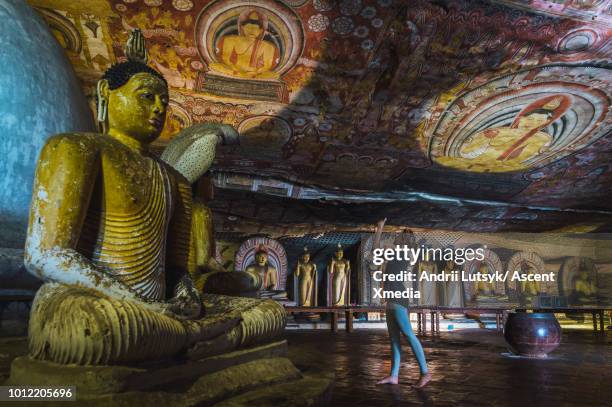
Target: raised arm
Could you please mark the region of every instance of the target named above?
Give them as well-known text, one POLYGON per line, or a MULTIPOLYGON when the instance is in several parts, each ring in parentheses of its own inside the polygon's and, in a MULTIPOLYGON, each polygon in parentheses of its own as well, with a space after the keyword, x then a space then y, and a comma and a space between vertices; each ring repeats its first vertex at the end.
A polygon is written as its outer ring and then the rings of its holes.
POLYGON ((85 136, 74 134, 62 134, 50 138, 44 146, 36 169, 25 252, 25 265, 28 271, 43 280, 92 288, 116 298, 139 300, 139 295, 127 286, 95 267, 89 259, 77 252, 76 248, 87 211, 100 164, 100 156, 95 144, 85 136))

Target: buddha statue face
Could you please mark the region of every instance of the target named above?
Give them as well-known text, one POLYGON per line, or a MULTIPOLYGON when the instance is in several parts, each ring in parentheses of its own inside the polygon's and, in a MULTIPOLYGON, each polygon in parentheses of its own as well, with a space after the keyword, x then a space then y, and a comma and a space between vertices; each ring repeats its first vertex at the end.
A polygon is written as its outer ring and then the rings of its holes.
POLYGON ((340 260, 344 257, 343 256, 344 253, 342 249, 338 249, 340 250, 337 250, 335 254, 337 259, 340 260))
POLYGON ((108 100, 108 118, 109 132, 115 132, 126 135, 143 143, 150 143, 160 135, 164 125, 168 102, 168 92, 166 84, 159 78, 149 73, 141 72, 135 74, 123 85, 113 90, 109 89, 107 85, 103 87, 103 93, 108 100))
POLYGON ((255 261, 258 266, 264 266, 266 265, 268 261, 268 257, 267 253, 263 252, 259 251, 261 252, 256 253, 255 257, 255 261))
POLYGON ((304 253, 302 256, 302 262, 304 263, 308 263, 310 260, 310 254, 308 253, 304 253))

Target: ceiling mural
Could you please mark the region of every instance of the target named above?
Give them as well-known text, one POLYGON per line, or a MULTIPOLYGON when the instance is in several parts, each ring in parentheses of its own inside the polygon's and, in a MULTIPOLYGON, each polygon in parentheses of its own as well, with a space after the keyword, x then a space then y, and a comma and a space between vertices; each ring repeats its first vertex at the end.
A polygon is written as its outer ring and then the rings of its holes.
POLYGON ((511 0, 485 1, 449 0, 439 1, 363 0, 95 0, 81 3, 56 0, 29 0, 47 21, 55 37, 65 49, 92 101, 96 81, 110 64, 123 58, 123 46, 131 28, 140 28, 146 38, 150 64, 164 75, 171 89, 170 109, 160 143, 167 143, 180 129, 195 123, 210 121, 228 123, 239 129, 241 146, 220 149, 214 171, 270 177, 326 190, 347 190, 365 193, 399 191, 415 191, 465 199, 482 199, 515 205, 591 209, 612 212, 611 64, 612 1, 606 0, 579 1, 511 0))

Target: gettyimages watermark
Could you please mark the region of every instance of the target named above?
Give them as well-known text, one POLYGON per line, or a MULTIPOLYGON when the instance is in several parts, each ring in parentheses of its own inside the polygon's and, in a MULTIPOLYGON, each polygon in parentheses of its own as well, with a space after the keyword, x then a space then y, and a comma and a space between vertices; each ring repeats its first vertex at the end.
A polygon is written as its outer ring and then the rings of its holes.
MULTIPOLYGON (((402 298, 412 298, 417 299, 421 298, 421 291, 412 287, 407 287, 403 290, 384 290, 384 282, 431 282, 438 283, 457 282, 484 283, 493 284, 497 282, 505 284, 509 282, 521 283, 530 282, 555 282, 555 272, 543 272, 537 273, 520 270, 488 270, 484 272, 466 272, 466 270, 443 270, 439 271, 417 270, 404 270, 394 273, 387 273, 381 269, 373 272, 372 277, 374 281, 383 283, 382 287, 373 287, 373 299, 402 298)), ((405 245, 396 245, 395 248, 379 248, 372 251, 372 261, 374 265, 379 266, 389 262, 402 261, 413 267, 420 262, 436 262, 440 261, 451 262, 456 265, 462 265, 467 262, 484 260, 487 246, 476 248, 429 248, 422 245, 416 248, 405 245)))

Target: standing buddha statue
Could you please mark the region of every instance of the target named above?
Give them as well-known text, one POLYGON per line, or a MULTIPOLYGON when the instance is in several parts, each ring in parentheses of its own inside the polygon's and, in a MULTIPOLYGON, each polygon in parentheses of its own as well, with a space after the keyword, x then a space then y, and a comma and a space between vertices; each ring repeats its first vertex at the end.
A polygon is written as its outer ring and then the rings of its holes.
MULTIPOLYGON (((444 301, 443 305, 449 307, 463 307, 463 300, 462 281, 445 281, 443 286, 444 294, 444 301)), ((457 270, 456 264, 453 260, 449 260, 444 263, 443 270, 449 274, 457 270)))
POLYGON ((438 270, 437 265, 427 252, 424 258, 418 265, 419 286, 420 294, 419 305, 439 305, 438 286, 438 282, 429 281, 421 278, 425 272, 429 275, 437 274, 438 270))
POLYGON ((295 272, 296 286, 297 287, 296 294, 296 301, 299 306, 317 306, 317 265, 311 261, 309 252, 307 247, 304 247, 304 251, 301 258, 298 262, 295 272))
POLYGON ((350 304, 350 263, 348 259, 344 258, 344 252, 341 244, 339 244, 334 255, 330 260, 327 267, 328 295, 328 306, 342 306, 350 304))

